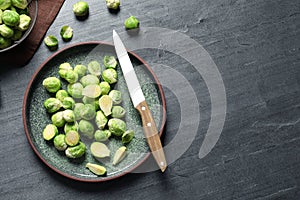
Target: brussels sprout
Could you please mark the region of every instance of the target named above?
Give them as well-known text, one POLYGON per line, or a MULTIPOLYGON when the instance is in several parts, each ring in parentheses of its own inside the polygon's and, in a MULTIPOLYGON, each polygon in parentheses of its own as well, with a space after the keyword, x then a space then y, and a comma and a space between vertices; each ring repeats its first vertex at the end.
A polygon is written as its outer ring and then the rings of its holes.
POLYGON ((85 96, 82 98, 82 102, 85 104, 90 104, 94 106, 96 112, 97 109, 98 111, 100 107, 99 106, 99 99, 91 98, 85 96))
POLYGON ((107 146, 103 143, 99 142, 93 142, 90 147, 91 152, 94 157, 98 158, 102 158, 109 157, 110 155, 110 151, 107 146))
POLYGON ((100 129, 104 129, 105 125, 107 124, 108 120, 102 111, 100 110, 101 111, 97 111, 95 119, 95 122, 98 128, 100 129))
POLYGON ((28 29, 31 21, 31 18, 28 16, 24 14, 21 14, 20 17, 20 21, 18 26, 17 29, 21 31, 24 31, 28 29))
POLYGON ((98 85, 94 84, 96 85, 87 85, 84 89, 83 88, 82 95, 86 96, 90 98, 96 98, 100 96, 101 94, 101 89, 99 85, 97 84, 98 85))
POLYGON ((65 78, 66 72, 70 70, 73 70, 72 65, 71 67, 70 63, 65 62, 65 63, 60 64, 59 68, 59 72, 58 72, 60 76, 60 77, 65 78))
POLYGON ((73 70, 67 70, 64 75, 63 74, 65 80, 71 84, 74 83, 76 83, 78 79, 78 74, 73 70))
POLYGON ((95 140, 98 142, 102 142, 107 141, 110 136, 111 136, 111 132, 108 130, 97 130, 94 135, 95 140))
POLYGON ((50 36, 46 36, 44 40, 45 45, 47 46, 50 51, 54 51, 55 50, 58 48, 58 41, 56 37, 52 35, 48 35, 50 36))
POLYGON ((70 95, 74 98, 81 98, 83 97, 82 92, 83 88, 82 84, 81 84, 77 82, 77 83, 70 84, 67 86, 67 90, 70 95))
POLYGON ((80 1, 76 3, 73 6, 73 14, 74 12, 75 16, 80 17, 87 16, 89 12, 89 7, 88 3, 87 3, 83 1, 80 1))
POLYGON ((91 139, 93 138, 94 134, 94 127, 92 123, 88 121, 83 119, 83 121, 82 119, 79 123, 79 131, 85 136, 91 139))
POLYGON ((114 56, 104 56, 103 63, 104 61, 104 66, 107 68, 116 68, 117 66, 117 62, 114 56))
POLYGON ((62 104, 58 99, 54 98, 49 98, 44 101, 44 106, 46 109, 48 113, 53 113, 59 110, 62 106, 62 104))
POLYGON ((76 131, 70 130, 72 131, 67 132, 65 136, 65 143, 66 141, 67 145, 72 146, 74 146, 78 144, 80 140, 80 136, 78 132, 76 131))
POLYGON ((86 164, 86 168, 87 168, 92 172, 95 174, 101 176, 99 175, 104 175, 106 172, 106 168, 102 166, 97 164, 88 163, 86 164))
POLYGON ((51 119, 53 124, 58 127, 63 127, 65 125, 65 121, 63 111, 60 111, 52 115, 51 119))
POLYGON ((78 133, 79 127, 78 129, 78 124, 76 121, 71 123, 66 123, 64 126, 64 133, 67 133, 72 130, 73 131, 77 131, 78 133))
MULTIPOLYGON (((2 16, 3 12, 0 7, 0 24, 2 24, 2 16)), ((0 0, 0 4, 1 4, 1 0, 0 0)))
POLYGON ((22 31, 15 29, 14 31, 14 35, 10 38, 15 41, 17 40, 20 40, 21 39, 23 34, 22 31))
POLYGON ((101 89, 101 95, 107 95, 109 92, 111 88, 110 87, 109 83, 104 81, 99 84, 99 85, 101 89))
POLYGON ((48 92, 52 93, 56 93, 61 87, 61 83, 59 79, 55 77, 49 77, 45 79, 42 84, 43 84, 43 85, 46 89, 48 92))
POLYGON ((96 115, 96 113, 94 105, 89 104, 85 104, 82 111, 81 112, 81 118, 86 120, 90 120, 94 118, 96 115))
POLYGON ((117 105, 121 103, 122 101, 122 95, 120 91, 118 90, 111 90, 109 93, 109 98, 110 96, 112 100, 114 105, 117 105))
POLYGON ((66 150, 67 146, 68 147, 65 141, 65 136, 64 134, 60 134, 56 136, 55 136, 54 140, 53 140, 55 148, 60 151, 62 151, 66 150))
POLYGON ((113 106, 112 109, 111 117, 116 118, 122 118, 124 117, 126 112, 124 108, 120 106, 113 106))
POLYGON ((0 25, 0 34, 5 38, 11 38, 14 34, 14 30, 9 27, 5 24, 1 24, 3 25, 0 25))
POLYGON ((113 118, 108 121, 108 126, 109 130, 113 135, 118 136, 122 136, 123 134, 126 130, 126 123, 122 120, 117 118, 113 118))
POLYGON ((62 102, 63 102, 63 100, 67 97, 69 97, 69 95, 67 91, 65 90, 60 90, 56 92, 56 97, 55 95, 56 99, 57 99, 62 102))
POLYGON ((66 42, 71 40, 73 36, 73 29, 69 26, 63 26, 60 31, 60 34, 63 40, 66 41, 66 42))
POLYGON ((100 84, 99 83, 99 78, 94 75, 89 74, 85 76, 83 76, 80 80, 81 84, 85 87, 88 85, 100 84))
POLYGON ((86 151, 86 147, 84 143, 83 142, 79 142, 79 144, 73 147, 68 147, 65 151, 66 156, 69 158, 78 158, 84 155, 86 151))
POLYGON ((0 49, 2 49, 6 48, 10 46, 12 42, 11 39, 5 38, 1 36, 0 37, 0 49))
POLYGON ((123 144, 128 143, 133 139, 134 135, 134 131, 132 130, 128 130, 124 132, 122 136, 122 142, 123 144))
POLYGON ((125 157, 126 155, 126 147, 124 146, 120 147, 115 153, 113 159, 113 165, 115 165, 122 161, 125 157))
POLYGON ((131 16, 125 20, 124 24, 126 29, 134 29, 139 27, 139 21, 135 16, 131 16))
POLYGON ((64 110, 63 113, 63 117, 66 122, 74 122, 75 120, 75 115, 73 110, 64 110))
POLYGON ((82 77, 86 74, 87 70, 87 67, 84 65, 77 65, 74 67, 74 71, 78 74, 78 77, 82 77))
POLYGON ((49 124, 44 128, 43 133, 43 138, 48 141, 52 139, 58 134, 58 130, 56 126, 52 124, 49 124))
POLYGON ((16 11, 8 10, 4 10, 2 14, 2 19, 3 23, 9 26, 12 26, 13 27, 18 25, 20 20, 20 16, 19 15, 16 11))
POLYGON ((13 6, 21 9, 25 9, 26 8, 28 4, 27 0, 11 0, 11 2, 13 6))
POLYGON ((0 10, 4 10, 10 7, 11 5, 11 0, 0 0, 0 10))
POLYGON ((98 77, 101 75, 101 68, 100 63, 94 60, 94 61, 89 62, 88 65, 88 71, 91 72, 89 73, 98 77))
POLYGON ((106 2, 107 8, 117 10, 119 8, 120 4, 120 0, 106 0, 106 2))
POLYGON ((84 108, 84 104, 82 103, 76 103, 74 106, 73 110, 75 115, 75 119, 78 120, 82 119, 81 118, 81 113, 84 108))
POLYGON ((63 101, 62 100, 62 105, 64 109, 73 109, 75 105, 75 102, 73 98, 69 97, 65 97, 63 101))
POLYGON ((112 69, 114 68, 109 68, 105 70, 104 70, 102 74, 102 76, 103 80, 109 83, 110 84, 116 83, 117 81, 118 76, 116 70, 112 69))
POLYGON ((99 100, 99 104, 100 108, 103 112, 105 116, 109 116, 111 114, 111 110, 113 105, 113 101, 110 96, 106 95, 104 95, 100 97, 99 100))

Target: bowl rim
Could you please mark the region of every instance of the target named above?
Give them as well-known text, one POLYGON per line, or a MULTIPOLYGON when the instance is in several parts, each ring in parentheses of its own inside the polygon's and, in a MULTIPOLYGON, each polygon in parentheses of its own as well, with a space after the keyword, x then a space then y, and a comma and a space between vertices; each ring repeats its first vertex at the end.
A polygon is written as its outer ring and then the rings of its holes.
MULTIPOLYGON (((113 180, 125 175, 133 171, 137 168, 148 159, 151 154, 151 152, 146 153, 144 157, 130 169, 126 170, 119 174, 111 177, 105 177, 101 179, 86 179, 73 176, 63 172, 57 168, 53 166, 48 162, 46 160, 39 152, 35 146, 30 136, 29 130, 27 126, 27 121, 26 117, 28 112, 26 111, 28 98, 32 85, 35 80, 40 72, 47 63, 56 56, 66 50, 83 45, 102 45, 115 46, 112 44, 107 42, 101 41, 87 41, 85 42, 80 42, 69 45, 61 49, 54 53, 43 62, 37 69, 34 73, 29 82, 26 89, 23 100, 22 113, 23 124, 26 136, 29 143, 32 148, 39 159, 51 169, 63 176, 72 180, 83 182, 103 182, 113 180)), ((146 61, 145 61, 139 56, 135 53, 127 49, 128 54, 135 57, 137 59, 145 66, 147 70, 151 75, 157 85, 158 91, 161 98, 162 107, 162 111, 161 126, 159 130, 159 136, 161 137, 165 127, 166 121, 166 102, 165 97, 162 86, 160 82, 154 72, 150 67, 146 61)))
POLYGON ((8 51, 12 49, 22 43, 29 35, 32 31, 35 25, 37 19, 38 13, 38 0, 33 0, 29 3, 32 4, 30 3, 35 3, 35 5, 34 5, 36 10, 35 13, 34 17, 31 22, 30 28, 26 30, 21 39, 19 40, 14 41, 12 45, 6 48, 2 49, 0 49, 0 53, 8 51))

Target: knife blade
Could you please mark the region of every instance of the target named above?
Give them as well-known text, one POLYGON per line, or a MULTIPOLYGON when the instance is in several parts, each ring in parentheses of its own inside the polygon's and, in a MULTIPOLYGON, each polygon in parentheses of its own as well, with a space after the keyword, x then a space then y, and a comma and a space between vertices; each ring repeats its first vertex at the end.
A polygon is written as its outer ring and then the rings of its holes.
POLYGON ((161 171, 164 172, 167 166, 165 155, 163 150, 161 142, 156 125, 148 105, 145 99, 144 95, 130 59, 126 49, 121 39, 115 30, 113 30, 113 40, 117 56, 125 79, 129 92, 132 101, 134 106, 138 111, 141 116, 144 133, 153 156, 161 171))

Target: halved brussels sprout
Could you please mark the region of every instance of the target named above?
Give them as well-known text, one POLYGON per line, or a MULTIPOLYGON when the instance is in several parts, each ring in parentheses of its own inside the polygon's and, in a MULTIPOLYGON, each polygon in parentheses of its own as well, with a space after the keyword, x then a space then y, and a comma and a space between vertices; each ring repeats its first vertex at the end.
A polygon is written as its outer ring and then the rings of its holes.
POLYGON ((52 124, 49 124, 44 128, 43 133, 43 138, 48 141, 52 139, 58 134, 58 130, 56 126, 52 124))
POLYGON ((60 151, 62 151, 66 150, 67 146, 68 147, 65 141, 65 136, 64 134, 60 134, 56 136, 55 136, 54 140, 53 140, 55 148, 60 151))
POLYGON ((109 84, 113 84, 117 82, 118 78, 118 75, 116 70, 112 68, 107 68, 109 69, 104 70, 102 74, 102 76, 103 80, 109 83, 109 84))
POLYGON ((98 128, 100 129, 104 129, 105 125, 107 124, 108 120, 107 118, 101 110, 99 111, 97 111, 95 119, 95 122, 98 128))
POLYGON ((54 51, 55 50, 58 48, 58 41, 56 37, 52 35, 48 35, 50 36, 46 36, 44 40, 45 45, 47 46, 50 51, 54 51))
POLYGON ((100 63, 94 60, 88 63, 88 71, 91 72, 89 73, 98 77, 101 75, 101 67, 100 63))
POLYGON ((80 136, 78 132, 76 131, 70 130, 72 131, 67 132, 65 136, 65 140, 66 144, 70 146, 74 146, 78 144, 80 140, 80 136))
POLYGON ((102 158, 109 157, 110 155, 110 151, 107 146, 103 143, 99 142, 93 142, 90 147, 91 152, 94 157, 98 158, 102 158))
POLYGON ((63 40, 66 41, 70 41, 72 39, 73 35, 73 29, 69 26, 63 26, 61 29, 60 34, 63 40))
POLYGON ((96 98, 100 96, 101 94, 101 89, 99 85, 98 84, 94 84, 92 85, 88 85, 85 87, 84 88, 82 92, 82 95, 86 96, 90 98, 96 98))
POLYGON ((123 134, 126 130, 126 123, 122 120, 117 118, 113 118, 109 120, 108 123, 109 130, 113 135, 118 136, 122 136, 123 134))
POLYGON ((79 144, 73 147, 68 147, 65 151, 66 156, 69 158, 78 158, 84 155, 86 151, 86 147, 84 143, 83 142, 79 142, 79 144))
POLYGON ((103 63, 104 61, 104 66, 107 68, 116 68, 118 63, 117 62, 114 56, 104 56, 103 63))
POLYGON ((113 101, 111 97, 107 95, 104 95, 100 97, 99 100, 99 104, 100 108, 103 112, 105 116, 109 116, 111 114, 111 110, 113 105, 113 101))
POLYGON ((59 110, 62 106, 62 104, 58 99, 54 98, 51 97, 51 98, 46 99, 44 102, 44 106, 46 109, 48 113, 53 113, 59 110))
POLYGON ((42 84, 43 84, 43 85, 46 89, 48 92, 52 93, 56 93, 61 87, 61 83, 59 79, 55 77, 49 77, 45 79, 42 84))

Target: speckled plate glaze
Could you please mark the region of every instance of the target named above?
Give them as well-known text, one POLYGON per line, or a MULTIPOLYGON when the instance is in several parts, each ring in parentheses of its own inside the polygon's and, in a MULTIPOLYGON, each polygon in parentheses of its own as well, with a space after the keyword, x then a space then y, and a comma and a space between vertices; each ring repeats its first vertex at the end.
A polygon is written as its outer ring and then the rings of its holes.
MULTIPOLYGON (((30 81, 24 96, 23 109, 23 120, 25 132, 29 142, 34 151, 43 162, 52 169, 62 175, 72 179, 87 182, 99 182, 114 179, 132 171, 148 158, 150 154, 148 146, 141 127, 141 119, 131 102, 125 81, 119 66, 118 68, 119 82, 113 87, 122 91, 123 97, 123 106, 127 111, 125 119, 128 129, 135 129, 135 138, 127 145, 128 153, 122 162, 115 166, 112 165, 112 158, 114 153, 122 144, 120 139, 116 138, 112 138, 106 143, 111 150, 111 154, 110 158, 102 159, 95 159, 91 154, 89 148, 92 140, 82 137, 82 141, 86 144, 87 148, 86 154, 82 158, 74 160, 67 158, 64 153, 56 150, 52 142, 46 142, 42 136, 42 132, 45 126, 51 122, 50 116, 46 111, 43 105, 44 100, 54 95, 47 92, 42 85, 42 81, 49 76, 54 76, 59 78, 58 71, 59 65, 64 62, 69 62, 73 67, 77 64, 86 64, 92 60, 96 60, 102 63, 103 55, 115 55, 114 45, 96 41, 88 42, 75 44, 60 50, 55 53, 42 64, 37 70, 30 81), (85 166, 87 162, 95 163, 99 163, 107 168, 107 174, 104 176, 97 176, 90 172, 85 166)), ((134 53, 130 52, 129 53, 146 99, 152 112, 161 136, 166 120, 166 107, 164 94, 161 85, 153 72, 146 62, 134 53)), ((67 83, 62 80, 62 88, 66 89, 67 83)))

